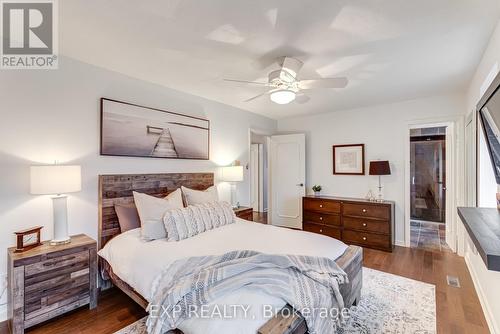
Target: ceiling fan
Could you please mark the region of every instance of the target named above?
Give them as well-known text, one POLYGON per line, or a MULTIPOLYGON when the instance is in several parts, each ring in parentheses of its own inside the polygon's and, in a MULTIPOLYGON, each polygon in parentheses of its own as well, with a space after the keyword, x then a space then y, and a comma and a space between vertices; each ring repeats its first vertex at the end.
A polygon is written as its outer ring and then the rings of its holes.
POLYGON ((269 94, 271 100, 278 104, 287 104, 295 100, 299 103, 306 103, 310 98, 302 92, 308 90, 322 88, 345 88, 349 81, 344 77, 332 78, 310 79, 298 80, 298 73, 303 66, 303 62, 295 58, 289 57, 280 57, 277 61, 281 69, 272 71, 268 75, 268 82, 259 82, 230 79, 223 79, 226 81, 236 82, 259 85, 263 86, 270 87, 270 90, 246 100, 243 102, 248 102, 269 94))

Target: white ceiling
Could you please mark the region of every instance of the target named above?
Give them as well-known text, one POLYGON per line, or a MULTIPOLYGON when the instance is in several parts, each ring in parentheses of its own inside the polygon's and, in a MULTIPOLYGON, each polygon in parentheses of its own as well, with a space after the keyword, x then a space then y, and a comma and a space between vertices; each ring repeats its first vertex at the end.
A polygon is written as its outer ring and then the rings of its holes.
POLYGON ((119 72, 277 119, 290 116, 325 112, 390 102, 462 90, 466 87, 479 61, 499 17, 499 5, 497 0, 282 0, 152 0, 148 1, 116 0, 65 0, 59 2, 60 13, 61 53, 70 57, 119 72), (322 89, 308 92, 311 100, 304 104, 275 105, 266 97, 246 103, 241 101, 263 92, 265 88, 226 82, 222 78, 250 80, 266 80, 266 74, 276 66, 273 62, 276 57, 287 55, 301 59, 305 64, 299 75, 302 79, 335 76, 348 76, 350 83, 346 89, 322 89))

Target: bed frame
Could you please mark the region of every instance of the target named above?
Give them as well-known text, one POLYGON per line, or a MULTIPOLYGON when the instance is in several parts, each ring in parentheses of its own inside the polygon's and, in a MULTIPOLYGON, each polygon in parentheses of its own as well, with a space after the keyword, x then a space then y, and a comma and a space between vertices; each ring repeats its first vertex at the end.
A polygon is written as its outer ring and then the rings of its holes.
MULTIPOLYGON (((214 185, 214 173, 169 173, 166 174, 99 175, 99 211, 98 248, 100 249, 112 238, 121 233, 114 205, 132 203, 133 199, 132 191, 144 193, 159 197, 164 197, 175 190, 183 186, 193 189, 204 190, 214 185)), ((340 291, 344 299, 346 307, 356 305, 360 297, 362 282, 362 248, 355 246, 349 246, 345 253, 335 261, 346 272, 349 278, 349 283, 341 285, 340 291)), ((289 317, 291 306, 287 305, 284 309, 262 326, 259 330, 258 334, 307 334, 307 326, 304 319, 296 313, 289 317)), ((146 308, 149 302, 114 273, 110 265, 103 258, 99 258, 100 285, 101 289, 106 289, 114 285, 120 289, 142 307, 146 308)), ((168 333, 183 333, 177 330, 168 333)))

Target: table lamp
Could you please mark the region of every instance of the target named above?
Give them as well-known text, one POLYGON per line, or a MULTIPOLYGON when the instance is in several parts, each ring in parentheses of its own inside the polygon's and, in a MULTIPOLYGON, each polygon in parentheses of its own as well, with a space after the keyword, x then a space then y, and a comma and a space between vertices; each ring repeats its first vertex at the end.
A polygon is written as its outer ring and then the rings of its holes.
POLYGON ((379 177, 379 187, 378 185, 379 192, 377 202, 383 202, 382 190, 381 179, 381 175, 389 175, 391 174, 389 162, 387 161, 371 161, 369 167, 369 175, 378 175, 379 177))
POLYGON ((237 164, 230 166, 222 167, 222 172, 221 179, 222 181, 230 183, 231 187, 231 205, 235 208, 239 208, 239 203, 236 199, 236 182, 240 182, 244 180, 243 166, 237 164))
POLYGON ((54 235, 50 243, 52 245, 65 244, 70 242, 70 238, 68 234, 67 211, 67 196, 63 194, 81 191, 81 166, 57 165, 44 165, 42 166, 31 166, 31 170, 30 193, 37 195, 56 195, 52 197, 53 205, 54 235))

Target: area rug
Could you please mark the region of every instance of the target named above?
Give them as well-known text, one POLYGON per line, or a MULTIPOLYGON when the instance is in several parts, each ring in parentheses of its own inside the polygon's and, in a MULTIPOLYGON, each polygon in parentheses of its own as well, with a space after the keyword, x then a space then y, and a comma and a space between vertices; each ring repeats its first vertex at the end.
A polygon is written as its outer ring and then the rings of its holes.
MULTIPOLYGON (((435 286, 403 277, 382 272, 364 267, 363 272, 363 286, 360 304, 352 308, 349 318, 338 331, 338 333, 345 334, 351 333, 362 334, 388 333, 401 334, 427 334, 436 333, 436 319, 435 286)), ((115 333, 116 334, 146 334, 145 323, 146 317, 115 333)))

